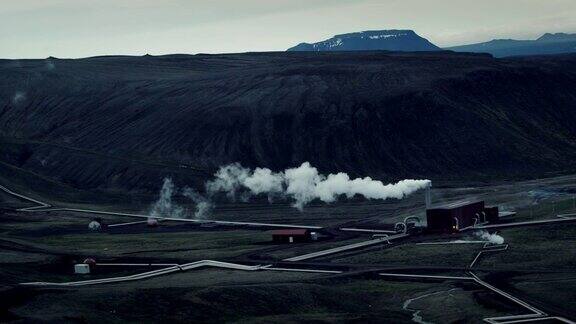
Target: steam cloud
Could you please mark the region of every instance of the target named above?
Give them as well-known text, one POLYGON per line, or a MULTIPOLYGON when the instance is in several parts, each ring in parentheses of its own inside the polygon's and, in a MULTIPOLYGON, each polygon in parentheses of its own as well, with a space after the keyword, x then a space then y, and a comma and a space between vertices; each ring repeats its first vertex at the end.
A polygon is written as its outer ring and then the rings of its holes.
POLYGON ((179 206, 174 202, 172 198, 175 191, 175 187, 171 178, 165 178, 160 192, 158 200, 152 205, 149 214, 150 216, 161 217, 168 217, 182 218, 184 213, 184 209, 179 206))
MULTIPOLYGON (((180 206, 173 200, 173 196, 177 193, 175 186, 171 178, 165 178, 157 201, 153 203, 148 213, 150 216, 159 217, 188 218, 189 214, 188 211, 184 208, 180 206)), ((212 209, 212 204, 209 200, 190 188, 184 188, 183 193, 184 196, 192 200, 196 205, 194 215, 196 219, 205 219, 212 209)))
MULTIPOLYGON (((393 184, 385 184, 369 177, 352 179, 345 173, 330 174, 326 176, 318 173, 316 168, 305 162, 300 167, 287 169, 282 172, 274 172, 266 168, 247 169, 236 163, 221 167, 214 175, 214 179, 206 183, 206 196, 190 188, 184 188, 181 193, 195 204, 194 217, 198 219, 206 219, 214 207, 212 201, 215 195, 223 193, 229 199, 247 201, 251 196, 266 195, 271 203, 275 198, 293 200, 293 207, 303 210, 305 205, 317 199, 326 203, 331 203, 344 196, 348 198, 360 195, 368 199, 387 199, 391 198, 400 199, 430 185, 430 180, 403 180, 393 184)), ((158 199, 150 208, 149 215, 157 217, 168 217, 183 218, 188 217, 190 213, 175 202, 172 197, 178 193, 171 179, 165 178, 158 199)))
POLYGON ((213 209, 213 205, 211 201, 194 190, 190 188, 185 188, 183 194, 186 198, 187 197, 192 200, 196 205, 196 207, 194 215, 196 219, 206 219, 213 209))
POLYGON ((13 104, 18 104, 26 100, 26 95, 24 92, 18 91, 14 94, 14 95, 12 99, 13 104))
POLYGON ((236 199, 240 193, 242 200, 254 195, 267 194, 270 200, 277 196, 294 200, 293 206, 301 210, 307 204, 316 199, 329 203, 336 201, 341 195, 350 198, 356 195, 361 195, 368 199, 387 199, 391 198, 400 199, 416 191, 424 188, 430 184, 430 180, 403 180, 394 184, 384 184, 380 181, 374 180, 369 177, 352 179, 345 173, 330 174, 326 176, 319 174, 316 168, 305 162, 301 166, 276 173, 266 168, 257 168, 253 171, 236 163, 222 167, 216 172, 214 180, 208 182, 206 186, 207 192, 211 195, 222 192, 232 199, 236 199))
POLYGON ((504 238, 501 236, 495 233, 491 234, 489 232, 485 231, 477 231, 479 232, 475 232, 475 235, 481 239, 489 242, 493 244, 499 245, 504 243, 504 238))

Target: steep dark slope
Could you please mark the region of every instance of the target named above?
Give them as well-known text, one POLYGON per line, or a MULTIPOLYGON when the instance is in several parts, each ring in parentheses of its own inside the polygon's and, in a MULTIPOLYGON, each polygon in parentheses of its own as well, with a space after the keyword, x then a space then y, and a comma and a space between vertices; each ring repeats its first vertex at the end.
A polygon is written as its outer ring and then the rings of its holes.
POLYGON ((0 134, 4 139, 0 149, 0 161, 80 187, 155 188, 160 177, 178 170, 178 178, 192 181, 202 177, 221 164, 237 161, 250 166, 263 166, 279 169, 309 161, 324 171, 343 171, 361 175, 371 175, 389 180, 407 176, 469 176, 477 174, 522 175, 573 169, 576 150, 576 56, 506 60, 494 59, 488 56, 447 53, 409 53, 363 52, 359 53, 251 53, 247 54, 147 57, 102 57, 78 60, 0 61, 0 134))

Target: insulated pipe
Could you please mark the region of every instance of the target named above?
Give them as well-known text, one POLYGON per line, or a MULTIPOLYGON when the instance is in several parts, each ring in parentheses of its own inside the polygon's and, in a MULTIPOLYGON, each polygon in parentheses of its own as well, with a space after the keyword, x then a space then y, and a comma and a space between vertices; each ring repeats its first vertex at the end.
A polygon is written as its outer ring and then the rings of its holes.
POLYGON ((421 221, 419 217, 415 216, 409 216, 404 219, 404 224, 407 225, 409 221, 413 220, 413 221, 417 222, 418 226, 422 225, 421 224, 421 221))
POLYGON ((396 233, 406 233, 407 231, 407 226, 405 222, 400 222, 396 223, 394 228, 396 233))
POLYGON ((457 217, 455 217, 453 218, 455 222, 454 225, 453 229, 455 230, 459 230, 459 221, 457 217))

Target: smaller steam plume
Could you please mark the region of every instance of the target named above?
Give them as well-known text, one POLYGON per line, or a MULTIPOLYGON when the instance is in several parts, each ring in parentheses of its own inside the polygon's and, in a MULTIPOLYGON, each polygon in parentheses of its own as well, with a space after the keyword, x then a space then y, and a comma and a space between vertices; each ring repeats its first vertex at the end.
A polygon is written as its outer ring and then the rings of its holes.
POLYGON ((493 244, 499 245, 504 243, 504 238, 501 236, 495 233, 491 234, 489 232, 485 231, 478 231, 474 233, 476 236, 485 241, 487 241, 493 244))
MULTIPOLYGON (((190 212, 176 203, 173 198, 178 192, 171 178, 165 178, 158 198, 152 205, 148 213, 150 216, 159 217, 182 218, 190 218, 190 212)), ((182 195, 188 198, 196 204, 193 216, 197 219, 206 219, 212 210, 213 206, 210 200, 200 194, 191 188, 184 188, 182 191, 182 195)))
POLYGON ((194 216, 197 219, 206 219, 210 214, 213 208, 213 205, 211 201, 202 195, 191 188, 185 188, 183 192, 184 196, 190 199, 196 204, 194 216))
POLYGON ((173 200, 173 196, 175 191, 175 187, 173 182, 171 178, 165 178, 160 192, 158 200, 154 203, 152 205, 149 212, 149 216, 162 217, 167 217, 182 218, 184 214, 184 209, 177 205, 173 200))
POLYGON ((18 104, 26 100, 26 95, 25 93, 21 91, 17 91, 14 95, 12 99, 13 104, 18 104))

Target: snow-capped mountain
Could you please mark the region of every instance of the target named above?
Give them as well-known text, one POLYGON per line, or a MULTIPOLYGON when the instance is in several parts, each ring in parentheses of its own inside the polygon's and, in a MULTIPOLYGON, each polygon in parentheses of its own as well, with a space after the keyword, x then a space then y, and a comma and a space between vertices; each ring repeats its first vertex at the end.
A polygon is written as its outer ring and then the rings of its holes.
POLYGON ((401 51, 437 51, 441 49, 426 39, 421 37, 411 30, 380 30, 378 31, 366 31, 337 35, 327 40, 315 43, 302 43, 287 50, 290 51, 357 51, 378 50, 401 51))

